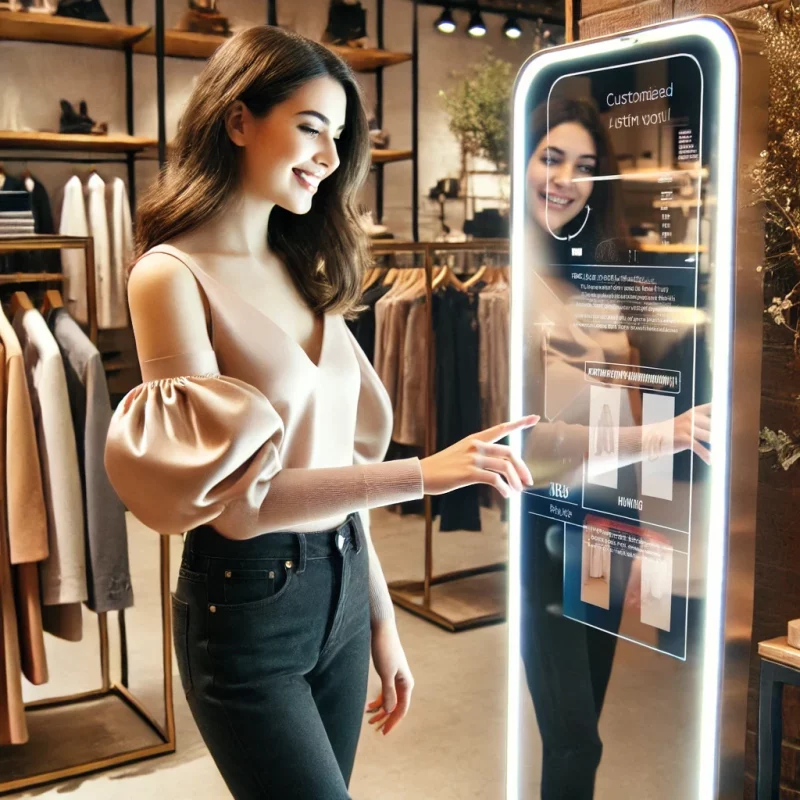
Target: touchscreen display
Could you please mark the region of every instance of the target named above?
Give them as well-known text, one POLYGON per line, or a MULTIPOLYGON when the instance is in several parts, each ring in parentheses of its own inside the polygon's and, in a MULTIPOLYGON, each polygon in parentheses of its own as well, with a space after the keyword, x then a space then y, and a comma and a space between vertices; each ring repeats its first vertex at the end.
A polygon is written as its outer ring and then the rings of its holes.
POLYGON ((688 798, 696 796, 701 736, 700 709, 702 692, 711 488, 715 455, 711 443, 715 283, 719 236, 720 138, 724 106, 719 54, 702 36, 686 36, 585 54, 576 46, 576 58, 545 56, 515 108, 526 120, 515 124, 514 303, 520 304, 518 411, 542 417, 538 425, 521 436, 521 452, 535 480, 519 503, 521 706, 520 797, 688 798))

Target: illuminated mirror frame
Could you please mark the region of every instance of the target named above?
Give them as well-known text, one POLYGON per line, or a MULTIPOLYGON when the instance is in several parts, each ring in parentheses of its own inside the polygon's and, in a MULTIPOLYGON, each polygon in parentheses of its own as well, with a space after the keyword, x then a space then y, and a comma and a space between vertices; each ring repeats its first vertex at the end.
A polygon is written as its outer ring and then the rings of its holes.
MULTIPOLYGON (((714 365, 712 388, 713 418, 710 444, 715 458, 711 476, 710 519, 708 534, 707 600, 704 617, 703 670, 701 706, 701 744, 698 798, 714 798, 718 779, 721 678, 722 674, 724 603, 729 514, 731 412, 729 399, 732 392, 734 286, 740 83, 740 51, 734 31, 723 19, 705 16, 665 23, 612 37, 571 44, 543 51, 528 59, 517 76, 513 94, 511 311, 510 324, 510 419, 523 416, 523 337, 526 203, 525 190, 528 95, 540 71, 557 64, 569 64, 572 71, 580 71, 582 60, 629 48, 632 62, 640 61, 638 53, 648 45, 667 41, 675 42, 675 54, 680 53, 682 37, 701 37, 714 48, 720 64, 719 85, 727 88, 718 94, 716 141, 710 144, 716 150, 719 169, 713 260, 715 268, 713 345, 714 365)), ((521 675, 520 629, 521 619, 520 574, 521 498, 516 494, 510 501, 509 538, 509 614, 507 762, 506 798, 512 800, 519 798, 521 675)), ((511 434, 511 446, 518 455, 522 454, 520 431, 511 434)))

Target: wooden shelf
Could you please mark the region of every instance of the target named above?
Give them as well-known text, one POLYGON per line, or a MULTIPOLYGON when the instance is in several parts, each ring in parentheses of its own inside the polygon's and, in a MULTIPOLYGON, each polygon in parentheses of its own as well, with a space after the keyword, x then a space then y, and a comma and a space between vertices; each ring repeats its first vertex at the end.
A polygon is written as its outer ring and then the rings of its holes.
MULTIPOLYGON (((41 283, 51 281, 64 281, 64 276, 60 273, 12 273, 0 275, 0 284, 41 283)), ((0 240, 0 246, 3 244, 0 240)))
POLYGON ((136 42, 148 33, 150 26, 130 26, 86 21, 37 13, 0 11, 0 40, 7 40, 51 43, 102 49, 123 50, 126 45, 136 42))
MULTIPOLYGON (((171 30, 166 30, 165 35, 165 51, 167 56, 194 59, 208 59, 220 45, 224 43, 228 37, 171 30)), ((411 60, 412 54, 373 49, 338 47, 332 45, 328 47, 346 61, 357 72, 375 72, 378 68, 391 66, 411 60)), ((155 33, 151 30, 146 36, 135 44, 134 53, 155 55, 155 33)))
POLYGON ((115 153, 138 152, 157 145, 155 140, 143 137, 133 137, 122 134, 100 135, 78 134, 64 134, 45 132, 0 131, 0 149, 14 149, 79 151, 103 153, 115 153))
MULTIPOLYGON (((165 52, 167 56, 202 60, 210 57, 220 45, 229 38, 217 35, 169 30, 165 30, 165 52)), ((155 32, 151 29, 148 34, 134 45, 134 52, 140 54, 155 55, 155 32)))
POLYGON ((399 150, 377 149, 372 149, 372 160, 373 164, 382 164, 403 161, 412 159, 413 154, 411 150, 399 150))
POLYGON ((349 64, 354 71, 365 73, 374 72, 378 69, 410 61, 413 54, 375 49, 341 47, 332 45, 327 46, 349 64))

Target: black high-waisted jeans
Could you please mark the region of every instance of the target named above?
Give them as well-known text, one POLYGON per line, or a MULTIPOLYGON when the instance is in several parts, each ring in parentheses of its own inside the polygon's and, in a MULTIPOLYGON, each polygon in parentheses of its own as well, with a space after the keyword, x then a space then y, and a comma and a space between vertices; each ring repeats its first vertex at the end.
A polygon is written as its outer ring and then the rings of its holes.
POLYGON ((191 531, 186 539, 177 588, 173 597, 174 641, 181 680, 192 714, 216 764, 236 800, 346 800, 363 716, 369 666, 370 628, 368 593, 368 553, 358 513, 338 528, 313 534, 273 533, 242 541, 227 540, 208 525, 191 531))

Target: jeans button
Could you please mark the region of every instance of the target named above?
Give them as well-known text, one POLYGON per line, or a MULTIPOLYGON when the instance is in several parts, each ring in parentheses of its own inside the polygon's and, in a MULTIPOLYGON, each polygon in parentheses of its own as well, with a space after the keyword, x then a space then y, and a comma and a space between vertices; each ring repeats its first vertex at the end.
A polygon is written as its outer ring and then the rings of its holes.
POLYGON ((211 605, 210 607, 209 605, 209 612, 213 614, 216 613, 216 609, 217 610, 215 605, 211 605))
POLYGON ((227 578, 231 578, 232 574, 233 573, 229 570, 225 571, 225 577, 227 578))
POLYGON ((292 569, 293 565, 293 562, 290 560, 285 562, 285 567, 288 569, 292 569))

